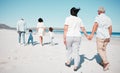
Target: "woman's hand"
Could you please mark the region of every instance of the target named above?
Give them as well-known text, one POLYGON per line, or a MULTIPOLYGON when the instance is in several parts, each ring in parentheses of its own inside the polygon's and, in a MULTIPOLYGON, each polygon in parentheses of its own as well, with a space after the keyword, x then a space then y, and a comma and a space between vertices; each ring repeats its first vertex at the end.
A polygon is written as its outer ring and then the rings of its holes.
POLYGON ((66 47, 66 37, 64 35, 64 44, 66 47))

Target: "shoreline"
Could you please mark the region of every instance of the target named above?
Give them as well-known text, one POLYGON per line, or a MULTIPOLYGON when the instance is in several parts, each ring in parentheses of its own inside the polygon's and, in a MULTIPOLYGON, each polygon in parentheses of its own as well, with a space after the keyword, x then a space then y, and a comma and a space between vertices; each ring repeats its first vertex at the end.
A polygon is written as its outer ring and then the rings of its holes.
MULTIPOLYGON (((120 32, 113 32, 111 38, 120 38, 120 32)), ((63 34, 63 30, 59 29, 55 29, 53 32, 56 34, 63 34)), ((0 29, 1 30, 8 30, 17 31, 15 29, 0 29)), ((36 31, 33 31, 34 36, 36 33, 37 35, 36 31)), ((87 32, 88 34, 88 35, 92 32, 87 31, 89 32, 87 32)), ((28 30, 28 28, 26 34, 30 33, 28 31, 28 30)), ((81 32, 82 36, 84 36, 83 32, 81 32)), ((47 28, 46 33, 48 33, 48 29, 47 28)), ((95 36, 94 35, 94 37, 95 37, 95 36)))

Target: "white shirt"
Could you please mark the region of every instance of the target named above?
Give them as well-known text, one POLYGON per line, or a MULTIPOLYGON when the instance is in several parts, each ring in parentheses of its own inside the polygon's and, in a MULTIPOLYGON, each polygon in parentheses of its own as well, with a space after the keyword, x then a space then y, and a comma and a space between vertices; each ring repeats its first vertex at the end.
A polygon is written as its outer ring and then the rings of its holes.
POLYGON ((39 23, 41 22, 38 22, 37 27, 39 35, 42 36, 44 35, 44 29, 45 27, 43 22, 39 23))
POLYGON ((81 19, 78 17, 74 16, 71 16, 67 17, 65 21, 65 25, 68 25, 68 31, 66 36, 79 37, 81 37, 80 28, 80 27, 84 27, 84 26, 81 19))
POLYGON ((54 37, 54 33, 50 31, 48 32, 50 36, 50 38, 52 38, 54 37))
POLYGON ((110 18, 104 14, 103 13, 99 15, 95 18, 95 22, 99 23, 98 24, 97 32, 95 33, 97 33, 96 36, 96 37, 100 38, 104 38, 102 39, 106 38, 110 38, 109 32, 108 28, 112 25, 112 22, 110 18))
POLYGON ((17 23, 17 31, 25 31, 26 29, 26 24, 24 20, 19 20, 17 23))

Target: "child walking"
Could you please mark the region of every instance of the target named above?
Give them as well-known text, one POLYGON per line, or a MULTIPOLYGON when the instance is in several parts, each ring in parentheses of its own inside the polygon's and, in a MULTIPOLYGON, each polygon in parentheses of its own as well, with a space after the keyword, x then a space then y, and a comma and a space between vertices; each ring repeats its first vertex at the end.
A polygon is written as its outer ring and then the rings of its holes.
POLYGON ((33 40, 32 31, 33 30, 29 29, 29 33, 28 44, 30 44, 30 40, 33 46, 33 40))
POLYGON ((50 39, 50 44, 53 45, 54 45, 53 41, 54 37, 53 28, 51 27, 49 27, 49 31, 50 39))

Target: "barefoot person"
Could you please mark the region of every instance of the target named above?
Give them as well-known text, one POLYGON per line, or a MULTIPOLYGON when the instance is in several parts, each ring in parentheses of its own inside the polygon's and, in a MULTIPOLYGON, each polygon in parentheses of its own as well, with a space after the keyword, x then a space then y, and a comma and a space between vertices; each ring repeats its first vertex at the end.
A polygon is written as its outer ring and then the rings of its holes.
POLYGON ((93 38, 95 32, 96 32, 96 36, 97 50, 102 60, 101 64, 103 64, 103 68, 104 70, 108 70, 109 67, 109 63, 107 59, 106 52, 106 47, 109 42, 110 42, 110 38, 112 33, 112 23, 111 19, 107 16, 105 14, 105 9, 103 7, 99 7, 98 11, 98 15, 95 19, 94 24, 91 35, 89 36, 89 40, 93 38))
POLYGON ((87 38, 87 34, 81 19, 78 17, 77 16, 78 13, 80 9, 78 9, 74 7, 72 9, 71 7, 70 13, 71 15, 70 16, 66 18, 64 28, 64 43, 67 48, 67 54, 66 55, 67 59, 65 63, 66 66, 70 67, 71 63, 71 56, 73 53, 74 65, 74 71, 77 71, 78 70, 78 66, 80 61, 79 52, 79 47, 81 42, 81 38, 80 27, 81 29, 84 33, 87 38))
POLYGON ((54 40, 54 35, 53 28, 51 27, 49 27, 49 33, 48 31, 50 38, 50 44, 53 45, 54 45, 53 38, 54 40))
POLYGON ((45 27, 43 21, 43 19, 41 18, 38 19, 37 29, 38 35, 40 39, 40 45, 43 46, 43 38, 45 31, 45 27))

